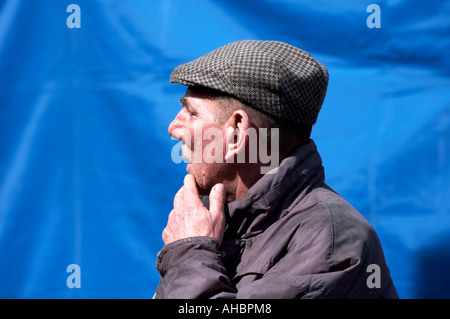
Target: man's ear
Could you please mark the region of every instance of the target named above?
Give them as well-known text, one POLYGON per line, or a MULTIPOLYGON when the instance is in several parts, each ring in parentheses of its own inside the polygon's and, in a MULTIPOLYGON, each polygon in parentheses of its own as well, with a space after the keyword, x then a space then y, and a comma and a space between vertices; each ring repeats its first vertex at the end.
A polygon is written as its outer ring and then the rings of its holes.
POLYGON ((245 153, 246 145, 247 141, 248 141, 246 133, 250 126, 250 120, 248 115, 245 111, 241 110, 236 110, 230 117, 227 121, 226 134, 226 149, 225 158, 226 162, 230 162, 233 163, 233 160, 238 154, 245 153))

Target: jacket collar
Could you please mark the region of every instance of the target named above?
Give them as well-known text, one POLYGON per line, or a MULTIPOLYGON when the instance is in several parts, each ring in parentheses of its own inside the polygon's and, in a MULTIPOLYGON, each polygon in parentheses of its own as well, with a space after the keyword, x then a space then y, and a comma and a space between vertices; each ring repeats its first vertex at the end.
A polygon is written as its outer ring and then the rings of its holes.
POLYGON ((266 174, 255 183, 247 192, 247 196, 229 203, 225 209, 227 224, 225 238, 243 238, 253 236, 261 232, 273 222, 273 220, 279 218, 283 211, 299 201, 308 193, 313 189, 321 186, 324 182, 325 177, 321 159, 316 146, 313 140, 309 140, 309 142, 298 146, 289 156, 282 160, 275 174, 266 174))

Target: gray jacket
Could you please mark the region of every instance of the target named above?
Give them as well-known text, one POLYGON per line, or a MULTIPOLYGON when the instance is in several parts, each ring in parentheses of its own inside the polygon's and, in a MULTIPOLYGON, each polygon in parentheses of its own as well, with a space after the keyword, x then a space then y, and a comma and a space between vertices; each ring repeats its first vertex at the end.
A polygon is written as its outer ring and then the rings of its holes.
MULTIPOLYGON (((266 174, 249 189, 246 198, 233 201, 226 206, 227 225, 222 245, 209 237, 193 237, 179 240, 166 245, 158 254, 156 267, 161 276, 155 298, 306 298, 398 298, 378 237, 366 219, 347 202, 324 183, 324 168, 314 143, 311 139, 308 144, 301 145, 288 157, 283 160, 276 174, 266 174)), ((208 207, 207 196, 204 203, 208 207)))

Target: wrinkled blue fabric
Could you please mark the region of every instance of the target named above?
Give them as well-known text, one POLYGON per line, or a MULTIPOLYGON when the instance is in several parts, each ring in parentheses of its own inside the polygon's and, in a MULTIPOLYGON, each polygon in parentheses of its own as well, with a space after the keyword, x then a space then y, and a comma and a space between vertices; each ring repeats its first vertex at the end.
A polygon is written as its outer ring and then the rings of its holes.
POLYGON ((169 76, 173 68, 229 42, 242 39, 280 40, 306 50, 328 67, 330 78, 328 93, 312 135, 323 159, 327 182, 371 221, 380 238, 400 298, 450 298, 450 138, 450 2, 435 0, 425 2, 416 0, 379 1, 381 28, 368 28, 366 21, 370 14, 366 9, 373 1, 291 0, 263 1, 210 0, 186 1, 165 0, 145 1, 49 1, 2 0, 0 7, 0 298, 152 298, 159 280, 155 266, 157 252, 164 246, 161 237, 176 192, 182 183, 186 167, 171 160, 173 145, 166 128, 180 108, 177 99, 184 94, 184 86, 168 84, 169 76), (80 28, 67 28, 67 6, 73 2, 80 7, 80 28), (69 288, 67 265, 80 265, 80 288, 69 288))

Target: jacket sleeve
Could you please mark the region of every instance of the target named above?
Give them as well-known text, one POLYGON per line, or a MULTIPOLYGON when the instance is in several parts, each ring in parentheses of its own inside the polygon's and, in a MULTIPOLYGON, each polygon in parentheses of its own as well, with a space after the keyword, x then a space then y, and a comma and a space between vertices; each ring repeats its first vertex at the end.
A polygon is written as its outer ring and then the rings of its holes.
POLYGON ((227 274, 221 255, 220 247, 216 241, 208 237, 193 237, 179 240, 164 246, 157 258, 157 268, 161 276, 160 283, 156 292, 155 298, 197 299, 195 298, 251 299, 338 298, 398 298, 382 253, 378 239, 372 229, 368 227, 363 231, 360 226, 356 231, 349 223, 347 218, 343 219, 344 224, 337 220, 333 220, 333 225, 342 224, 341 232, 324 221, 314 225, 322 225, 317 229, 304 220, 304 228, 300 226, 291 239, 283 254, 278 258, 268 258, 273 261, 266 267, 266 260, 262 259, 263 251, 267 252, 273 238, 268 238, 267 242, 261 241, 252 247, 253 255, 245 257, 251 266, 244 272, 236 289, 227 274), (367 282, 370 274, 367 269, 369 264, 378 264, 381 268, 381 288, 369 288, 367 282))
POLYGON ((233 298, 237 291, 233 288, 222 261, 220 249, 218 242, 212 238, 200 236, 181 239, 164 246, 162 250, 158 254, 156 267, 161 276, 160 282, 155 295, 155 299, 187 299, 210 298, 216 298, 221 294, 226 298, 233 298))

